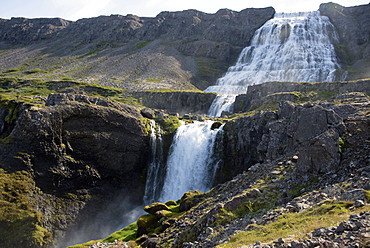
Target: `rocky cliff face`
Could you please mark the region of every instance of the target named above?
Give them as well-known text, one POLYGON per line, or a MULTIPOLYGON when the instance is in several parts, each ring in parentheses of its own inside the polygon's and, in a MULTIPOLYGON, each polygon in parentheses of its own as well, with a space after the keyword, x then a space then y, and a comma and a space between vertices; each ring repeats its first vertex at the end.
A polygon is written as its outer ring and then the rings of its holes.
POLYGON ((348 75, 348 79, 366 78, 370 76, 369 71, 370 66, 368 59, 370 56, 370 48, 369 44, 370 40, 370 4, 366 5, 351 7, 346 7, 333 3, 328 3, 324 4, 321 4, 319 10, 322 15, 328 16, 330 20, 337 29, 339 36, 339 44, 336 45, 336 51, 341 63, 345 66, 349 73, 348 75))
POLYGON ((223 170, 226 172, 219 175, 226 176, 228 168, 233 168, 232 173, 235 173, 234 169, 241 173, 251 165, 268 160, 274 160, 280 157, 298 155, 300 159, 297 162, 297 170, 303 173, 327 173, 336 170, 340 160, 339 147, 338 140, 345 130, 342 118, 334 111, 320 105, 316 106, 309 103, 308 104, 295 106, 290 102, 282 102, 278 113, 268 112, 261 112, 251 117, 244 117, 232 122, 227 123, 224 128, 225 131, 224 148, 226 158, 223 170))
POLYGON ((53 74, 55 79, 72 78, 87 82, 95 82, 105 85, 126 88, 134 90, 153 89, 192 89, 196 88, 204 89, 215 82, 231 64, 235 63, 237 57, 242 48, 248 45, 255 31, 274 15, 274 8, 248 9, 238 12, 225 9, 219 11, 215 14, 208 14, 194 10, 190 10, 179 12, 163 12, 154 18, 143 18, 132 15, 123 16, 119 15, 103 16, 79 20, 75 22, 71 22, 60 19, 34 19, 16 18, 0 21, 0 48, 5 51, 0 58, 0 70, 5 75, 36 75, 42 78, 53 74), (13 44, 22 44, 17 47, 13 44))
POLYGON ((64 39, 70 41, 74 39, 79 42, 91 43, 94 42, 118 42, 122 43, 131 41, 164 39, 167 40, 183 40, 188 41, 207 40, 219 42, 226 42, 232 45, 245 47, 256 29, 273 16, 274 12, 272 7, 263 9, 246 9, 238 12, 227 9, 222 9, 214 14, 209 14, 194 10, 188 10, 176 12, 162 12, 154 18, 145 18, 132 15, 123 16, 119 15, 104 16, 82 19, 75 22, 72 22, 57 18, 53 19, 42 18, 38 19, 14 18, 10 20, 1 20, 0 31, 0 37, 2 41, 9 41, 13 43, 27 43, 44 39, 64 39))
POLYGON ((193 114, 207 114, 210 107, 217 94, 215 93, 190 92, 182 91, 175 91, 163 92, 159 91, 157 92, 134 92, 133 94, 142 104, 151 108, 165 110, 173 114, 177 113, 181 115, 192 113, 193 114))
POLYGON ((226 154, 224 175, 228 174, 226 168, 237 168, 240 173, 250 165, 268 160, 273 160, 286 155, 293 156, 294 153, 301 154, 297 165, 302 172, 328 173, 336 168, 340 160, 338 139, 343 136, 346 130, 343 119, 348 118, 356 108, 366 104, 370 90, 370 81, 366 80, 362 81, 323 83, 270 82, 249 87, 247 94, 238 96, 235 106, 240 111, 254 111, 259 108, 279 110, 275 113, 268 111, 257 112, 254 116, 240 118, 226 124, 224 129, 226 134, 224 142, 226 154), (357 102, 357 105, 338 105, 347 102, 357 102), (303 101, 308 103, 301 105, 295 105, 303 101), (318 105, 310 103, 315 101, 318 105), (317 166, 326 165, 323 167, 317 166))

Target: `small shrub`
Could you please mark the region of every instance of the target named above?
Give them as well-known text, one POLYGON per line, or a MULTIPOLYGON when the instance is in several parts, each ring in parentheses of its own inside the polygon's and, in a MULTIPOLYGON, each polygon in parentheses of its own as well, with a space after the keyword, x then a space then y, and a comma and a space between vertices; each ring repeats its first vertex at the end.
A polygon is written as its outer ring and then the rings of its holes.
POLYGON ((168 116, 170 117, 161 120, 160 123, 163 131, 167 134, 175 133, 178 128, 180 127, 181 123, 177 117, 173 116, 168 116))
POLYGON ((364 190, 365 197, 368 202, 370 202, 370 190, 364 190))
POLYGON ((339 153, 343 153, 345 150, 345 149, 349 147, 349 145, 348 141, 340 137, 338 138, 339 148, 339 153))
POLYGON ((25 71, 24 74, 32 74, 41 73, 45 73, 45 71, 39 68, 35 68, 35 69, 25 71))

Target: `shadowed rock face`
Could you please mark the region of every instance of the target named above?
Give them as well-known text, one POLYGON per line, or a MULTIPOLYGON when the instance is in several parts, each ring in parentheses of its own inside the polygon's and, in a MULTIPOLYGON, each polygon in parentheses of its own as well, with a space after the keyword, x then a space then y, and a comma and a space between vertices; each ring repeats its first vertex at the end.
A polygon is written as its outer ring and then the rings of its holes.
MULTIPOLYGON (((0 143, 0 162, 9 172, 23 170, 30 174, 39 190, 31 199, 33 207, 42 214, 43 226, 53 233, 53 241, 60 239, 71 225, 88 220, 92 221, 96 217, 97 213, 106 211, 106 218, 110 219, 107 208, 111 203, 117 202, 116 211, 123 211, 124 201, 128 201, 131 206, 141 204, 144 184, 141 180, 150 157, 149 141, 140 122, 141 116, 138 109, 124 104, 116 103, 99 98, 83 95, 53 94, 46 100, 47 106, 39 108, 21 105, 15 125, 10 134, 11 140, 8 144, 0 143)), ((121 217, 114 216, 117 222, 122 222, 121 217)))
POLYGON ((361 126, 369 120, 366 114, 368 107, 368 96, 361 92, 367 92, 370 83, 366 80, 356 82, 307 84, 303 85, 295 83, 269 83, 253 86, 248 90, 250 94, 256 94, 252 99, 260 101, 256 106, 260 106, 266 101, 272 101, 266 95, 275 93, 278 87, 284 92, 283 85, 291 90, 299 89, 305 92, 306 88, 314 87, 318 90, 337 92, 332 97, 338 103, 334 104, 327 101, 316 101, 316 104, 310 102, 299 105, 286 100, 290 99, 284 95, 275 102, 280 102, 278 112, 260 111, 253 116, 240 118, 229 122, 224 126, 225 135, 224 140, 224 165, 218 175, 221 182, 233 176, 233 173, 245 171, 251 165, 262 162, 276 159, 282 156, 292 156, 296 154, 299 158, 296 162, 296 169, 301 173, 332 173, 338 170, 342 159, 339 151, 343 149, 342 139, 348 129, 353 129, 353 122, 361 126), (357 100, 359 104, 351 104, 357 100), (226 175, 231 172, 230 177, 226 175), (335 104, 344 103, 341 105, 335 104))

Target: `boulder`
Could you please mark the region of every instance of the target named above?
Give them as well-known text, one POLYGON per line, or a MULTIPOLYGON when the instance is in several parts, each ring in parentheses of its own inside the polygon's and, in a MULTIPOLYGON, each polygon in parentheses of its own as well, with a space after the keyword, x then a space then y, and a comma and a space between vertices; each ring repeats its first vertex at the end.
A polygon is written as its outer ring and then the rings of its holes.
POLYGON ((159 225, 157 216, 151 214, 147 214, 142 216, 137 220, 138 229, 137 233, 137 237, 139 237, 143 235, 143 234, 147 234, 151 232, 159 225))
POLYGON ((151 205, 147 206, 144 207, 144 211, 145 211, 151 214, 155 214, 159 211, 165 210, 167 211, 171 211, 171 210, 166 204, 157 202, 158 203, 152 203, 151 205))
POLYGON ((339 145, 338 141, 341 128, 340 128, 343 124, 340 117, 333 112, 316 105, 303 105, 295 108, 294 112, 291 117, 287 129, 287 134, 291 139, 289 150, 296 150, 298 154, 297 169, 303 172, 313 171, 323 173, 336 170, 340 162, 339 145))
POLYGON ((152 119, 155 117, 155 111, 154 113, 153 109, 147 108, 145 108, 140 111, 140 112, 144 117, 152 119))
POLYGON ((179 209, 181 212, 186 211, 190 209, 201 201, 203 193, 202 192, 198 190, 193 190, 195 191, 191 191, 184 193, 182 197, 181 197, 179 209))

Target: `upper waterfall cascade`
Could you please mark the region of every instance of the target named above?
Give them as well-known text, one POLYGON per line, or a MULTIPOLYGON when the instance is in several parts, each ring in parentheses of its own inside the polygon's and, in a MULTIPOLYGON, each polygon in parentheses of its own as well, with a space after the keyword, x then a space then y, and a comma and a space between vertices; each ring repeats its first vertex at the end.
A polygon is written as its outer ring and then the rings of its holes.
POLYGON ((251 41, 251 45, 243 49, 239 57, 235 66, 230 67, 225 75, 217 81, 216 85, 208 87, 205 91, 210 92, 216 92, 220 93, 213 103, 209 111, 209 116, 220 116, 223 111, 229 111, 235 99, 236 95, 245 93, 248 86, 254 84, 259 84, 270 81, 284 81, 313 82, 334 81, 336 78, 336 71, 340 66, 337 61, 333 43, 338 42, 338 37, 334 27, 326 16, 321 16, 319 12, 314 12, 307 12, 283 14, 284 13, 276 14, 274 18, 268 21, 259 29, 255 33, 251 41))

